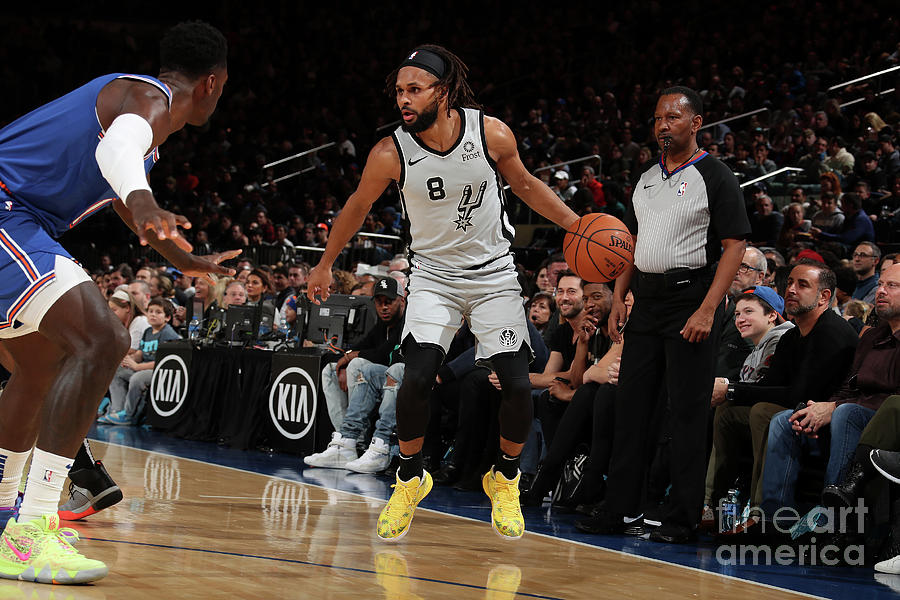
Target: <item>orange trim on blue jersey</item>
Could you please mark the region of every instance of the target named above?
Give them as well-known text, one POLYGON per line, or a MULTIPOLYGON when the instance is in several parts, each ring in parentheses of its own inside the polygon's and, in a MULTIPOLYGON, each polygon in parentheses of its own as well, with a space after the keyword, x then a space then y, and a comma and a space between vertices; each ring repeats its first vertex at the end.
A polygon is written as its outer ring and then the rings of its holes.
POLYGON ((13 306, 7 314, 7 320, 10 324, 14 321, 15 317, 27 301, 31 298, 43 287, 55 279, 55 271, 52 271, 33 283, 13 306))
POLYGON ((666 177, 670 177, 675 174, 693 164, 706 157, 709 154, 705 151, 701 151, 701 152, 687 162, 679 166, 671 172, 668 171, 662 159, 662 155, 660 155, 659 164, 662 170, 666 177))
POLYGON ((37 280, 39 275, 30 263, 30 261, 12 240, 4 232, 0 231, 0 243, 14 259, 24 271, 31 281, 37 280))
POLYGON ((115 198, 109 198, 100 201, 91 206, 87 210, 82 213, 74 220, 70 223, 69 228, 73 228, 75 226, 83 220, 92 214, 98 211, 107 205, 115 200, 115 198))
POLYGON ((0 323, 0 330, 8 327, 13 323, 17 315, 27 302, 30 299, 41 289, 55 279, 55 271, 51 271, 37 281, 33 282, 25 292, 10 309, 7 314, 7 318, 5 323, 0 323))

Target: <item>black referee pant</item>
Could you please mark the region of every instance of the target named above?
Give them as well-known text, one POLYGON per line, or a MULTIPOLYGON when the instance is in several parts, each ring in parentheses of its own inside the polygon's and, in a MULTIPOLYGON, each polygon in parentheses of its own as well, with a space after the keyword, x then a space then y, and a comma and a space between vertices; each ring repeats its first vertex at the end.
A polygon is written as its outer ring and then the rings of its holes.
POLYGON ((670 469, 671 481, 670 500, 664 523, 695 528, 701 515, 706 467, 707 423, 714 377, 714 371, 723 305, 719 306, 710 335, 704 342, 688 343, 679 333, 706 296, 714 271, 708 269, 679 278, 634 272, 632 286, 635 302, 626 328, 615 407, 615 432, 606 499, 606 509, 633 517, 643 512, 643 492, 646 476, 656 443, 652 422, 659 402, 669 401, 671 438, 670 469))

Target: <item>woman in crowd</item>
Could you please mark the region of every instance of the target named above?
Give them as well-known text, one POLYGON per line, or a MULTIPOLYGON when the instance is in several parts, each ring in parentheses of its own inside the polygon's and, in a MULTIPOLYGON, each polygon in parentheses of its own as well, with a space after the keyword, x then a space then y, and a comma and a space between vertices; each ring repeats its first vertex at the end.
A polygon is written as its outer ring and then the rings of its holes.
POLYGON ((551 317, 556 309, 556 304, 552 294, 544 291, 540 291, 531 298, 526 307, 528 317, 542 335, 546 331, 551 317))
POLYGON ((779 235, 777 244, 780 249, 785 250, 789 250, 794 247, 797 242, 806 240, 811 241, 809 234, 811 225, 811 221, 804 218, 803 204, 796 202, 791 202, 785 210, 783 224, 779 235))
POLYGON ((260 269, 253 269, 248 275, 246 284, 247 302, 248 305, 257 305, 267 299, 273 299, 268 274, 264 271, 260 269))

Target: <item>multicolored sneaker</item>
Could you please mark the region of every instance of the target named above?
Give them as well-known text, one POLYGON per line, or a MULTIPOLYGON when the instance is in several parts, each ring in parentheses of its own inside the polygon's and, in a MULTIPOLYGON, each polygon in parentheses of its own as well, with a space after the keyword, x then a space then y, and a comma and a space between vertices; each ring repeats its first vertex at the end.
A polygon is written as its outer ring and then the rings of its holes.
POLYGON ((84 557, 69 543, 67 531, 59 527, 60 521, 58 515, 50 514, 19 524, 13 518, 9 521, 0 539, 0 578, 25 580, 41 583, 66 584, 79 584, 98 580, 108 574, 108 568, 104 563, 84 557))
POLYGON ((502 474, 491 469, 483 476, 482 487, 492 503, 492 527, 500 536, 506 539, 518 539, 522 537, 525 529, 524 518, 520 507, 518 486, 521 476, 520 471, 513 480, 507 480, 502 474))
POLYGON ((417 505, 431 490, 433 486, 432 476, 425 470, 423 478, 415 477, 405 483, 397 476, 393 494, 379 516, 377 524, 377 536, 384 541, 396 542, 405 536, 408 531, 417 505))
POLYGON ((59 509, 58 514, 62 520, 78 520, 115 505, 123 499, 123 495, 120 489, 108 473, 101 461, 96 461, 92 467, 69 471, 69 499, 59 509))

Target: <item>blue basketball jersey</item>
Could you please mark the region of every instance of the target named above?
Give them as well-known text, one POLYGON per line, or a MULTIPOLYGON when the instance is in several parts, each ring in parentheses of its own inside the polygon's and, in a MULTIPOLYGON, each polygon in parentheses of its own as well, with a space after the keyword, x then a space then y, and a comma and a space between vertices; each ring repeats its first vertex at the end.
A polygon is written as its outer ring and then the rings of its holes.
MULTIPOLYGON (((97 97, 105 85, 118 78, 132 79, 154 85, 166 94, 171 106, 172 92, 162 81, 148 76, 116 73, 102 76, 67 94, 21 117, 0 130, 0 211, 27 211, 54 237, 58 237, 66 231, 113 201, 117 197, 101 173, 95 157, 96 148, 104 133, 96 112, 97 97)), ((149 172, 159 158, 158 148, 153 147, 144 159, 145 172, 149 172)))

